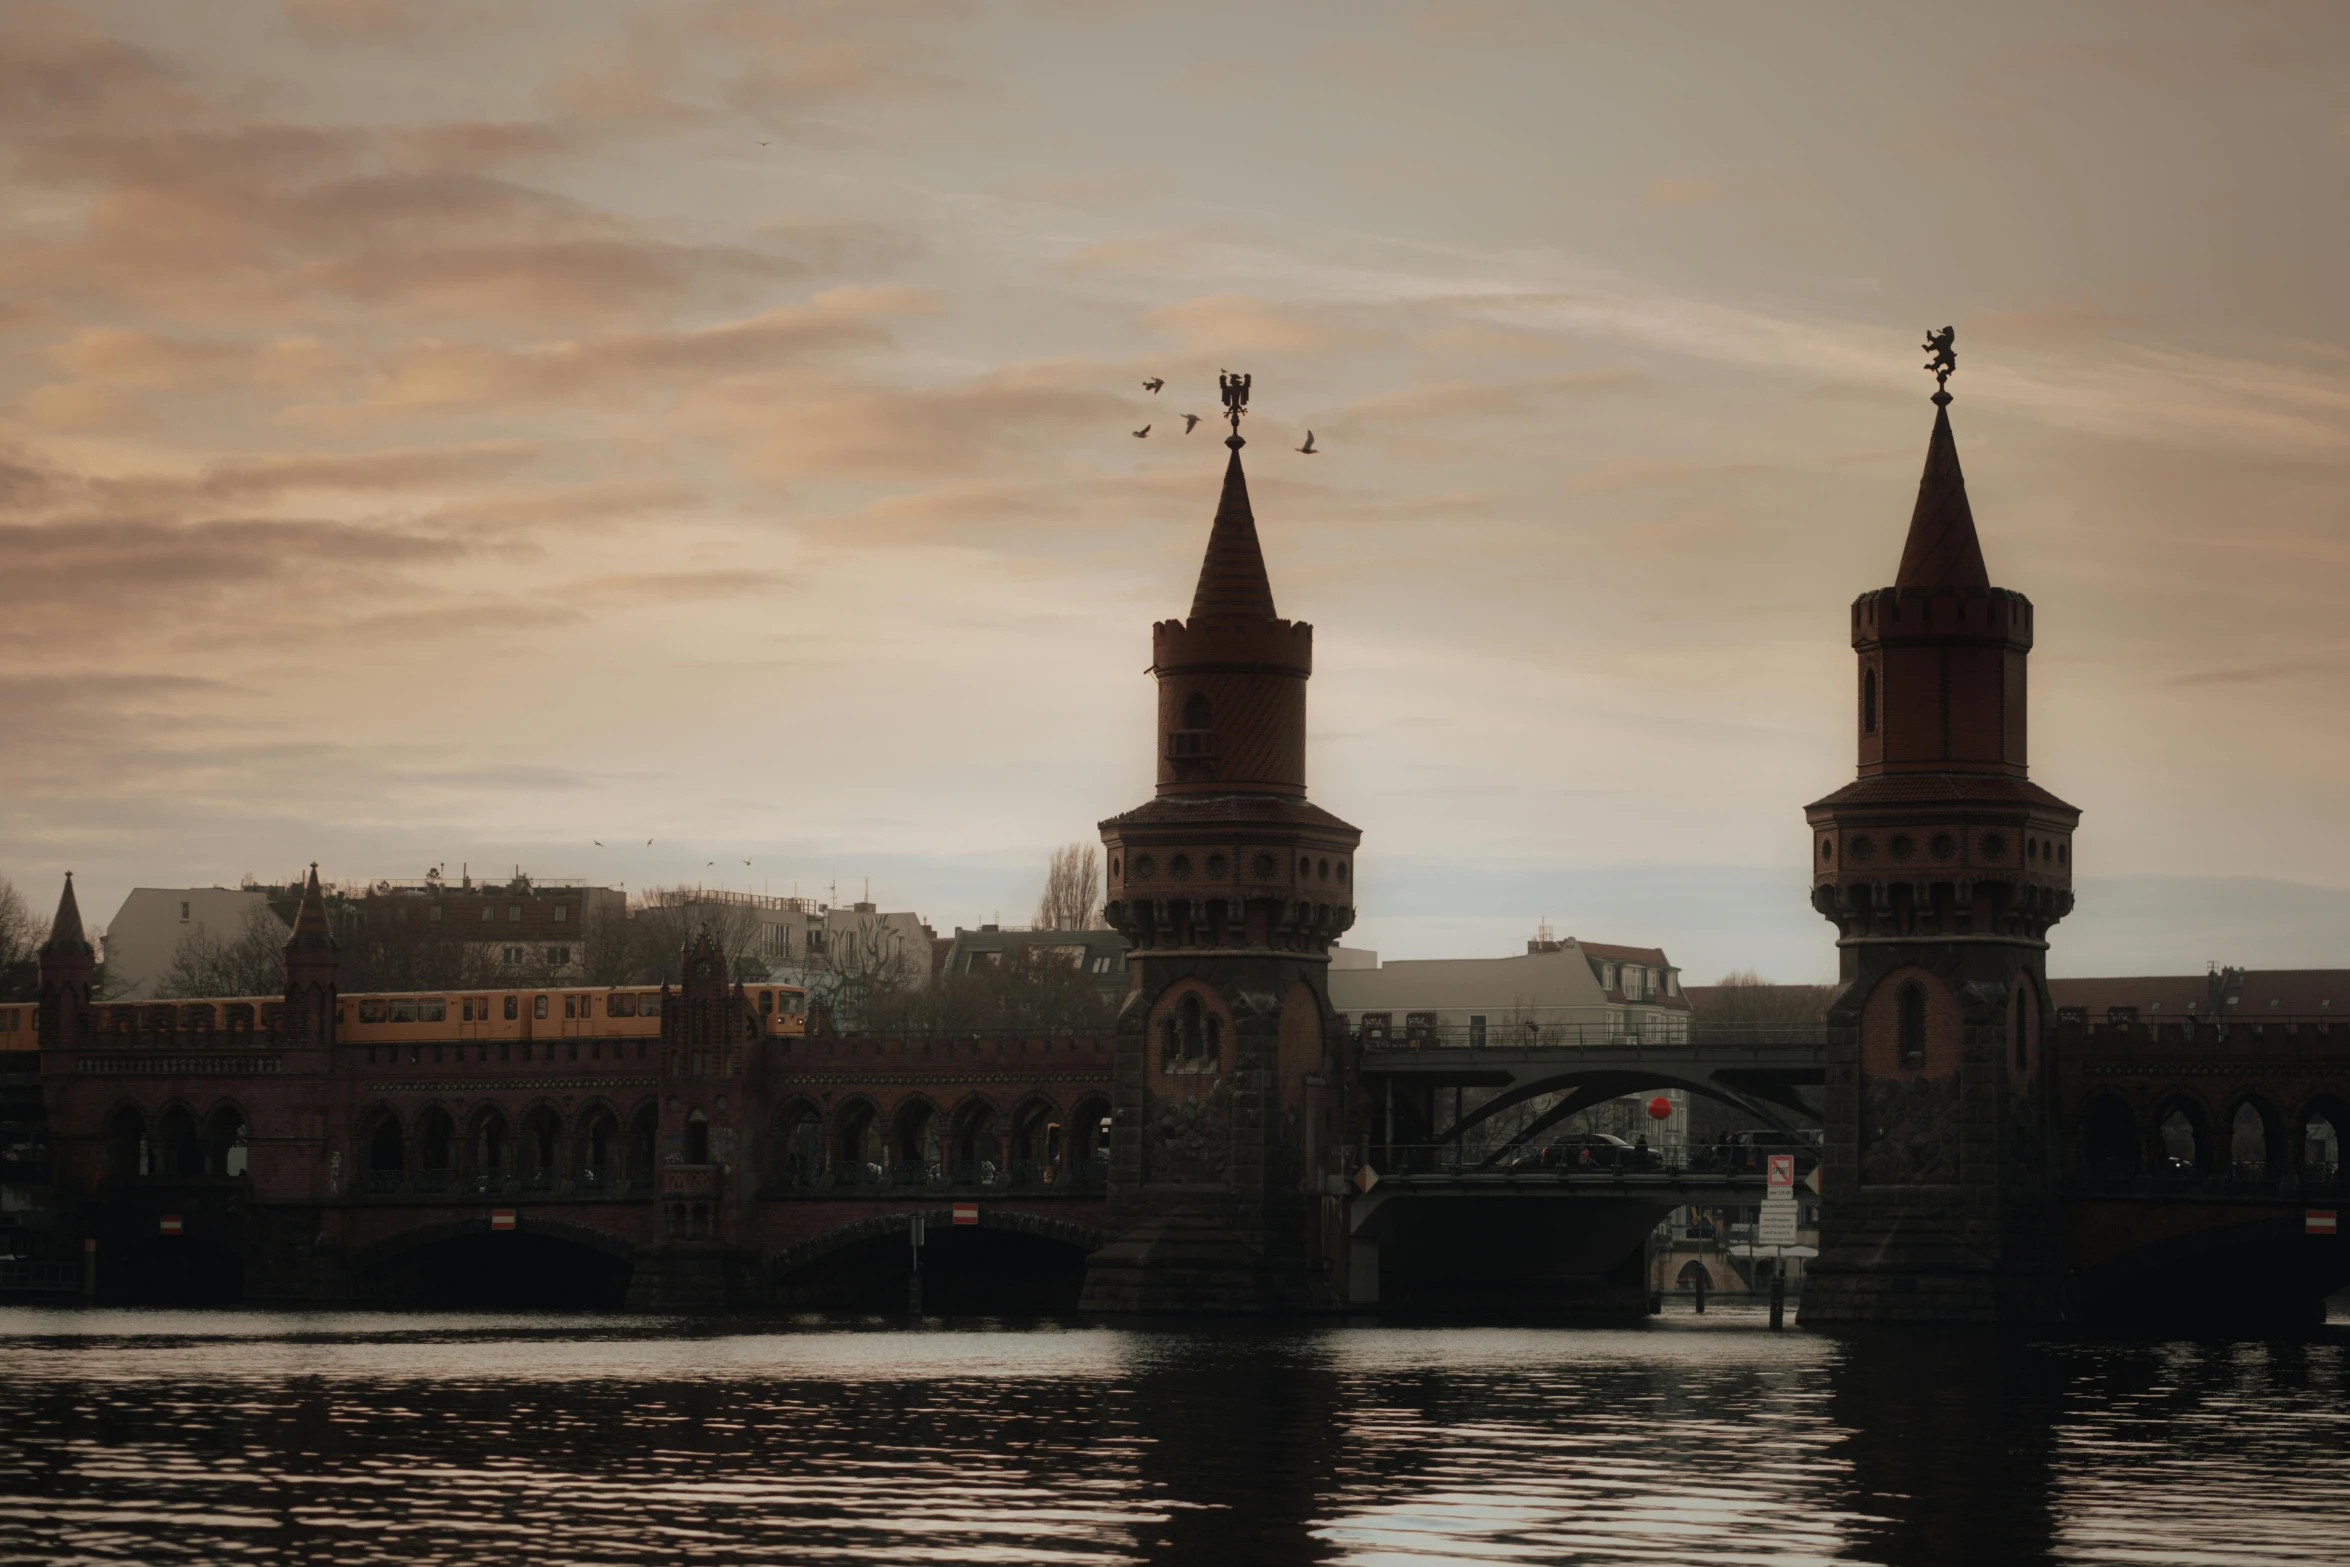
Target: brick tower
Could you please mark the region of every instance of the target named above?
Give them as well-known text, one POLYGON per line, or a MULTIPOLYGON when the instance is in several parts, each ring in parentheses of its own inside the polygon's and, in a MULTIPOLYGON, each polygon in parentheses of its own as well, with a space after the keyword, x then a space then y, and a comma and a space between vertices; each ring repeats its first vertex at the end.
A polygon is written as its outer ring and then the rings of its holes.
POLYGON ((1969 505, 1948 415, 1949 332, 1936 336, 1937 413, 1896 583, 1855 600, 1857 780, 1810 806, 1814 907, 1837 926, 1841 984, 1828 1018, 1838 1031, 1828 1073, 1820 1256, 1807 1274, 1804 1320, 2033 1320, 2058 1315, 2062 1305, 2054 1225, 2053 1017, 2045 978, 2046 933, 2072 907, 2070 845, 2080 812, 2027 779, 2026 669, 2033 638, 2032 604, 2020 593, 1991 586, 1969 505))
POLYGON ((1340 1213, 1350 1047, 1327 995, 1328 949, 1352 922, 1357 830, 1306 800, 1306 684, 1311 672, 1311 626, 1277 618, 1240 460, 1248 379, 1225 377, 1231 455, 1189 618, 1157 623, 1152 634, 1159 717, 1156 798, 1100 825, 1108 859, 1107 919, 1131 942, 1136 987, 1118 1023, 1107 1243, 1091 1260, 1082 1302, 1089 1311, 1286 1311, 1331 1308, 1342 1299, 1344 1226, 1340 1213))
POLYGON ((67 873, 49 939, 37 952, 37 1042, 44 1049, 69 1049, 87 1042, 92 1032, 90 1014, 96 961, 94 948, 86 938, 71 875, 67 873))

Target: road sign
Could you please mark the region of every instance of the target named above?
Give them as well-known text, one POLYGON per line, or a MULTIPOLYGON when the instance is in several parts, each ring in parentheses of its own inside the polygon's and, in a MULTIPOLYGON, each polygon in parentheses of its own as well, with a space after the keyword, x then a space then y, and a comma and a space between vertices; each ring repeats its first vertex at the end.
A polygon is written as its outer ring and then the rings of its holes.
POLYGON ((1791 1193, 1795 1182, 1795 1156, 1791 1154, 1771 1154, 1767 1159, 1768 1186, 1773 1193, 1783 1190, 1791 1193))
POLYGON ((490 1217, 490 1228, 494 1231, 512 1231, 516 1229, 516 1210, 508 1208, 492 1209, 490 1217))
POLYGON ((2311 1235, 2333 1236, 2337 1234, 2337 1214, 2335 1210, 2312 1210, 2305 1210, 2305 1233, 2311 1235))
POLYGON ((1798 1204, 1791 1200, 1767 1201, 1763 1206, 1756 1232, 1757 1244, 1777 1247, 1796 1245, 1798 1204))
POLYGON ((1358 1191, 1367 1194, 1378 1182, 1380 1178, 1377 1171, 1367 1163, 1359 1167, 1352 1179, 1358 1191))
POLYGON ((159 1221, 159 1233, 165 1236, 177 1236, 183 1234, 184 1229, 182 1216, 177 1214, 161 1215, 159 1221))
POLYGON ((952 1212, 952 1223, 958 1226, 979 1224, 979 1210, 976 1204, 966 1203, 955 1203, 952 1212))

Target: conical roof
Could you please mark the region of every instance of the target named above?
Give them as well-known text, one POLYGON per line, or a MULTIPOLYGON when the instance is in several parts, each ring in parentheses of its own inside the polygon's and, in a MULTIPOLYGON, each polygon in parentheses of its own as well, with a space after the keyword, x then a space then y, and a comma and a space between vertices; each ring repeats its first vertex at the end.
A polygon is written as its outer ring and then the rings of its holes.
POLYGON ((1984 589, 1990 582, 1970 508, 1949 419, 1946 394, 1936 397, 1937 411, 1917 499, 1895 584, 1898 589, 1984 589))
POLYGON ((46 950, 56 953, 77 953, 90 951, 79 910, 70 870, 66 874, 63 888, 46 950))
POLYGON ((306 884, 297 911, 287 949, 333 949, 335 945, 323 906, 323 900, 316 864, 310 866, 306 884))
POLYGON ((1190 613, 1190 617, 1248 617, 1271 620, 1277 617, 1240 460, 1237 436, 1227 441, 1231 451, 1222 491, 1190 613))

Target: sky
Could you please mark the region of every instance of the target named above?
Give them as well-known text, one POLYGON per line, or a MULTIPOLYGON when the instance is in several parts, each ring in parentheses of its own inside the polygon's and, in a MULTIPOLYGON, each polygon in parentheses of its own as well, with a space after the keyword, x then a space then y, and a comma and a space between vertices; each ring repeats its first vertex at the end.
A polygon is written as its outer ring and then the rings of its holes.
POLYGON ((1833 974, 1832 930, 1807 908, 1805 804, 1851 777, 1849 602, 1892 578, 1931 422, 1923 335, 1956 325, 1955 430, 1993 580, 2035 601, 2033 776, 2081 808, 2078 911, 2054 933, 2054 973, 2350 964, 2350 290, 2350 10, 2334 5, 1256 3, 216 0, 197 6, 0 3, 0 869, 43 907, 69 867, 101 921, 132 885, 419 876, 429 867, 875 899, 952 927, 1031 912, 1049 852, 1151 792, 1150 622, 1185 612, 1219 484, 1216 372, 1255 376, 1246 462, 1280 612, 1315 624, 1311 793, 1364 831, 1354 943, 1397 957, 1505 955, 1535 930, 1664 947, 1696 980, 1747 967, 1790 982, 1833 974))

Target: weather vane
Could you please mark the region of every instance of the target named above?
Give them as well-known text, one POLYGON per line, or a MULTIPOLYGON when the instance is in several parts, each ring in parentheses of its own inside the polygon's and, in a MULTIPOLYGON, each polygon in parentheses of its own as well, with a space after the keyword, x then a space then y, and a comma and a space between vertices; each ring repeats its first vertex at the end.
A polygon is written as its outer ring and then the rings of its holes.
POLYGON ((1238 434, 1240 422, 1246 410, 1253 376, 1239 375, 1219 371, 1219 384, 1223 405, 1234 432, 1228 444, 1238 445, 1242 441, 1238 434))
POLYGON ((1938 331, 1930 329, 1926 341, 1920 346, 1934 357, 1923 367, 1935 373, 1937 381, 1937 391, 1931 399, 1938 405, 1947 405, 1952 399, 1946 388, 1947 380, 1955 370, 1954 327, 1947 325, 1938 331))

